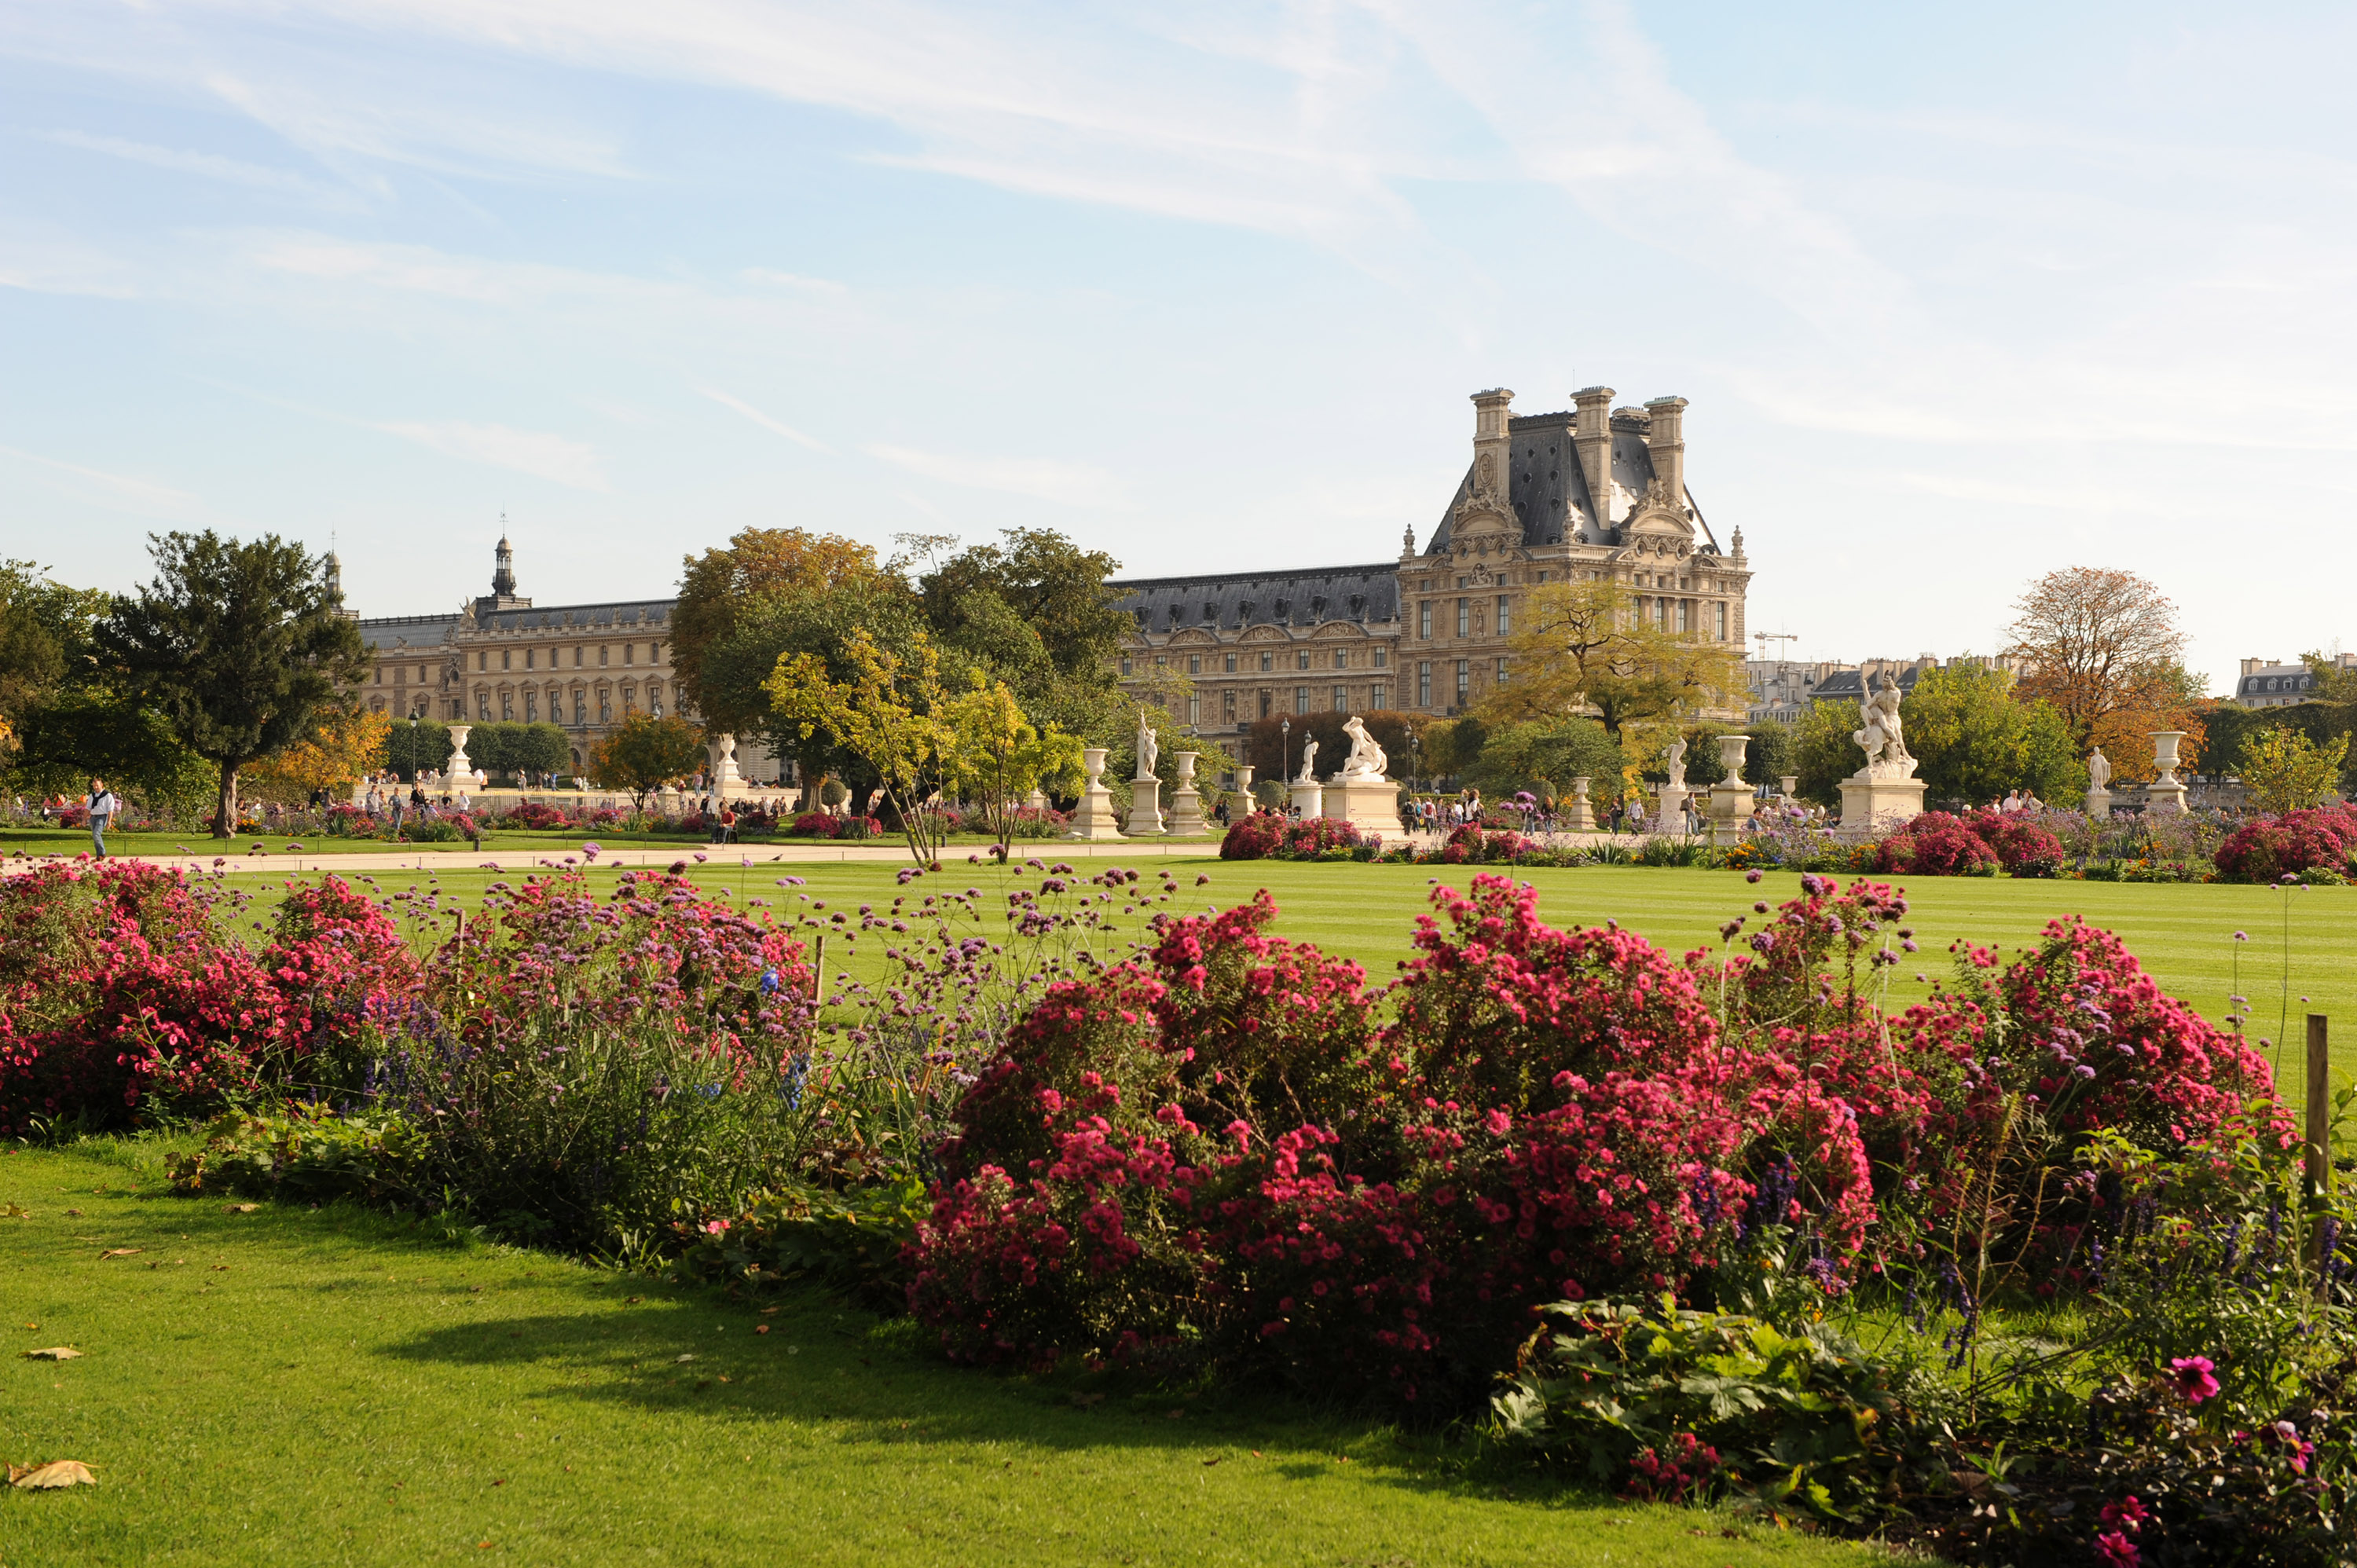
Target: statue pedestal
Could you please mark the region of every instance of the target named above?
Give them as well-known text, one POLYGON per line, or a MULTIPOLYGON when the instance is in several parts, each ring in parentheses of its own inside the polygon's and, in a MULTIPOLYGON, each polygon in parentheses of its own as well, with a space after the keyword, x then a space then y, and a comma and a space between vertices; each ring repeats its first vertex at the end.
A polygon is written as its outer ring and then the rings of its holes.
POLYGON ((1125 829, 1128 837, 1161 836, 1166 831, 1159 802, 1160 782, 1157 777, 1132 780, 1132 801, 1125 829))
POLYGON ((1732 825, 1748 820, 1754 814, 1757 803, 1753 788, 1738 778, 1711 787, 1707 800, 1707 815, 1714 825, 1732 825))
POLYGON ((2188 789, 2182 782, 2172 778, 2147 785, 2145 790, 2146 814, 2185 814, 2188 810, 2187 801, 2188 789))
POLYGON ((1197 836, 1209 831, 1202 811, 1201 796, 1195 787, 1194 768, 1200 754, 1192 752, 1176 753, 1178 780, 1171 800, 1167 827, 1169 833, 1178 836, 1197 836))
POLYGON ((1345 821, 1362 832, 1373 833, 1394 841, 1406 836, 1398 810, 1398 785, 1382 775, 1339 776, 1324 788, 1322 816, 1345 821))
POLYGON ((1657 789, 1656 832, 1683 833, 1686 832, 1685 811, 1693 791, 1684 784, 1665 783, 1657 789))
POLYGON ((1593 807, 1588 794, 1591 779, 1582 775, 1572 779, 1572 793, 1565 807, 1565 822, 1567 830, 1577 832, 1594 832, 1596 827, 1593 807))
POLYGON ((1117 841, 1122 837, 1109 791, 1100 779, 1106 757, 1106 748, 1085 748, 1083 754, 1086 782, 1064 838, 1087 841, 1117 841))
POLYGON ((1896 762, 1875 762, 1839 784, 1842 799, 1841 822, 1834 835, 1843 843, 1863 843, 1895 830, 1922 812, 1926 784, 1912 777, 1917 762, 1910 758, 1896 762))
POLYGON ((1296 780, 1289 785, 1290 803, 1299 817, 1305 820, 1323 815, 1323 786, 1314 780, 1296 780))
POLYGON ((2085 793, 2084 803, 2087 815, 2093 820, 2099 822, 2107 820, 2112 812, 2113 794, 2107 789, 2091 788, 2085 793))

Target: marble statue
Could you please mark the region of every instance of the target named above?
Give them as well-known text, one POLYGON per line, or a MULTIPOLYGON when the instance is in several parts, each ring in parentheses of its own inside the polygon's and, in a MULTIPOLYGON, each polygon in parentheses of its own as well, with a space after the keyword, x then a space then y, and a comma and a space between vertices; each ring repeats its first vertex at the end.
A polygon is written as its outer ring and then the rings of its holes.
POLYGON ((1681 736, 1672 742, 1666 753, 1668 785, 1674 789, 1685 788, 1684 761, 1688 743, 1681 736))
POLYGON ((1867 768, 1883 761, 1906 761, 1913 759, 1903 740, 1903 725, 1900 715, 1901 698, 1893 676, 1885 670, 1862 710, 1863 727, 1853 733, 1853 740, 1865 750, 1867 768))
POLYGON ((1142 780, 1157 777, 1156 767, 1158 757, 1158 743, 1157 732, 1146 724, 1144 710, 1140 708, 1135 746, 1137 765, 1134 779, 1142 780))
POLYGON ((1297 779, 1297 782, 1308 783, 1315 781, 1314 761, 1320 744, 1315 739, 1305 740, 1302 764, 1297 779))
POLYGON ((2100 791, 2105 789, 2113 772, 2113 766, 2098 746, 2093 752, 2087 761, 2087 766, 2091 789, 2100 791))
POLYGON ((1343 732, 1351 738, 1351 750, 1341 766, 1338 777, 1344 779, 1362 778, 1380 779, 1383 777, 1388 759, 1386 752, 1371 736, 1359 716, 1351 715, 1345 720, 1343 732))

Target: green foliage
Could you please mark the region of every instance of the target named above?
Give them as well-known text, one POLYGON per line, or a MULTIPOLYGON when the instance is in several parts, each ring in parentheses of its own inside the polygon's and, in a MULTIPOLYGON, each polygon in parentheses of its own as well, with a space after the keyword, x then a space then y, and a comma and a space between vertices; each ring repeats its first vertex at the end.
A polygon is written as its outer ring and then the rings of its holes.
POLYGON ((715 705, 700 709, 716 725, 715 714, 729 714, 732 733, 759 736, 810 774, 840 774, 872 782, 873 775, 832 731, 780 721, 766 686, 780 660, 803 654, 817 660, 829 680, 840 683, 855 677, 856 666, 847 650, 856 633, 897 657, 906 658, 926 636, 921 619, 905 590, 887 577, 861 577, 826 590, 785 595, 742 607, 731 627, 702 655, 702 684, 715 705))
POLYGON ((2279 813, 2319 806, 2337 785, 2349 750, 2349 736, 2344 733, 2321 746, 2301 731, 2288 727, 2272 727, 2244 736, 2239 757, 2239 773, 2255 806, 2266 812, 2279 813))
POLYGON ((269 1111, 231 1110, 205 1126, 199 1149, 168 1156, 166 1171, 173 1191, 185 1195, 224 1193, 319 1202, 341 1197, 396 1208, 416 1208, 428 1195, 423 1181, 432 1157, 428 1138, 396 1112, 360 1111, 339 1115, 292 1103, 269 1111))
MULTIPOLYGON (((395 722, 387 735, 385 765, 395 771, 404 782, 414 782, 421 772, 443 769, 455 749, 447 725, 438 721, 421 719, 413 724, 405 720, 395 722)), ((490 731, 517 727, 494 725, 478 725, 469 738, 469 759, 488 769, 478 737, 490 731)), ((505 736, 493 744, 505 746, 505 736)))
POLYGON ((754 1193, 735 1217, 696 1226, 679 1226, 683 1266, 709 1280, 759 1290, 802 1280, 815 1281, 878 1310, 897 1312, 905 1308, 906 1270, 901 1258, 932 1206, 924 1180, 901 1172, 878 1182, 839 1192, 809 1183, 787 1182, 775 1190, 754 1193))
POLYGON ((1919 774, 1931 799, 1983 804, 2025 787, 2048 800, 2072 800, 2085 790, 2085 768, 2073 756, 2069 726, 2058 710, 2046 701, 2021 701, 2009 671, 1962 662, 1922 671, 1902 706, 1908 746, 1920 761, 1919 774))
POLYGON ((1509 725, 1487 736, 1472 771, 1473 779, 1493 797, 1527 789, 1544 800, 1569 797, 1573 779, 1585 776, 1591 780, 1591 793, 1601 799, 1613 799, 1620 788, 1625 759, 1623 748, 1597 721, 1581 717, 1533 720, 1509 725))
POLYGON ((146 811, 194 823, 204 815, 218 782, 215 768, 181 741, 154 710, 88 688, 59 690, 25 719, 12 773, 16 783, 36 794, 75 793, 91 775, 103 777, 146 811))
MULTIPOLYGON (((563 728, 555 724, 501 721, 475 725, 468 738, 468 759, 483 772, 511 776, 565 772, 571 768, 571 744, 563 728)), ((425 765, 437 767, 451 755, 446 730, 440 759, 425 765)), ((418 755, 431 755, 433 741, 420 740, 418 755)), ((394 725, 395 739, 409 726, 404 723, 394 725)), ((417 725, 422 734, 429 727, 426 720, 417 725)), ((624 720, 625 728, 642 714, 624 720)), ((630 787, 616 779, 617 787, 630 787)), ((689 771, 701 763, 690 763, 689 771)))
POLYGON ((1085 550, 1052 529, 1018 528, 1004 531, 1002 543, 971 546, 918 578, 917 589, 926 619, 942 643, 994 661, 1020 692, 1035 660, 1043 659, 1058 674, 1103 680, 1127 630, 1125 619, 1113 606, 1118 595, 1104 585, 1120 564, 1108 553, 1085 550))
POLYGON ((1856 773, 1863 761, 1863 753, 1850 737, 1860 726, 1860 709, 1856 702, 1818 703, 1805 712, 1795 728, 1795 757, 1799 797, 1818 805, 1834 806, 1839 804, 1839 781, 1856 773))
POLYGON ((647 793, 690 776, 708 763, 703 732, 673 714, 660 718, 635 713, 595 745, 589 760, 592 778, 602 786, 628 789, 642 807, 647 793))
POLYGON ((1744 780, 1756 786, 1776 787, 1785 776, 1796 776, 1800 768, 1797 725, 1771 720, 1749 726, 1744 732, 1749 738, 1743 774, 1744 780))
POLYGON ((235 832, 238 769, 307 737, 318 709, 339 700, 339 687, 359 682, 370 664, 356 625, 341 614, 341 598, 328 588, 318 562, 297 544, 270 536, 244 544, 208 531, 197 535, 177 532, 150 539, 157 575, 135 597, 118 596, 92 636, 99 666, 119 689, 151 706, 187 746, 219 768, 216 835, 235 832))
POLYGON ((1904 1374, 1819 1322, 1787 1331, 1756 1317, 1681 1308, 1666 1294, 1657 1302, 1557 1303, 1544 1310, 1555 1324, 1535 1336, 1493 1405, 1492 1435, 1618 1489, 1657 1488, 1655 1465, 1683 1456, 1681 1496, 1730 1490, 1770 1509, 1853 1520, 1923 1448, 1898 1390, 1904 1374), (1706 1444, 1709 1459, 1681 1447, 1682 1434, 1706 1444))

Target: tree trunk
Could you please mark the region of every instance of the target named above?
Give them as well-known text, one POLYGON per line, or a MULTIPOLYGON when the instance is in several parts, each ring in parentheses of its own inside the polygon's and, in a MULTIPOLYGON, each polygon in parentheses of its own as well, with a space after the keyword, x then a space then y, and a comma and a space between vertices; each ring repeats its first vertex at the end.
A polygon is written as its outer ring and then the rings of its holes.
POLYGON ((217 803, 217 816, 213 836, 221 839, 232 837, 236 832, 237 782, 239 768, 235 762, 224 761, 221 765, 217 803))

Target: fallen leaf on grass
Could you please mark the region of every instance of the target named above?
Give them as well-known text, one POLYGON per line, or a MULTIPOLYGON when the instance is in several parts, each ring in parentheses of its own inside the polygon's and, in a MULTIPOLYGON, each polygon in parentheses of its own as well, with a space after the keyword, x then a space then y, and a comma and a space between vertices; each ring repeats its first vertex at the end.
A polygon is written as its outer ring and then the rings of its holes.
POLYGON ((28 1219, 33 1217, 30 1211, 13 1202, 0 1205, 0 1218, 14 1219, 28 1219))
POLYGON ((23 1358, 60 1361, 81 1358, 85 1354, 70 1347, 55 1347, 31 1349, 22 1352, 23 1358))
POLYGON ((86 1465, 75 1460, 60 1460, 36 1466, 7 1466, 8 1483, 16 1489, 52 1489, 81 1485, 97 1485, 95 1478, 86 1465))
POLYGON ((760 1309, 760 1316, 773 1316, 780 1310, 776 1305, 760 1309))
POLYGON ((1215 1455, 1202 1461, 1203 1466, 1215 1466, 1221 1463, 1222 1456, 1215 1455))
POLYGON ((70 1208, 64 1211, 65 1215, 69 1217, 81 1217, 83 1211, 78 1208, 70 1208))
POLYGON ((770 1331, 770 1326, 766 1324, 755 1326, 755 1332, 759 1335, 768 1335, 770 1331))
POLYGON ((130 1248, 118 1248, 105 1251, 101 1255, 102 1261, 105 1259, 139 1255, 145 1249, 130 1248))
POLYGON ((625 1305, 634 1305, 641 1302, 644 1298, 636 1294, 625 1298, 625 1305))
POLYGON ((262 1206, 258 1203, 246 1202, 244 1203, 231 1203, 223 1205, 223 1212, 236 1214, 247 1214, 258 1211, 262 1206))
POLYGON ((694 1361, 696 1358, 692 1352, 675 1357, 675 1364, 681 1364, 694 1361))

